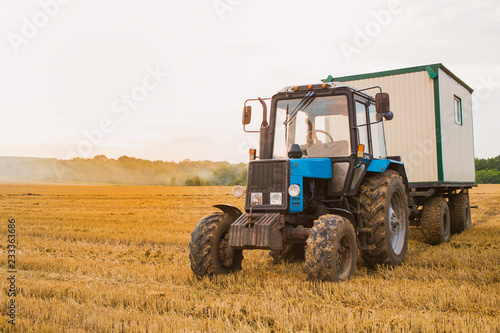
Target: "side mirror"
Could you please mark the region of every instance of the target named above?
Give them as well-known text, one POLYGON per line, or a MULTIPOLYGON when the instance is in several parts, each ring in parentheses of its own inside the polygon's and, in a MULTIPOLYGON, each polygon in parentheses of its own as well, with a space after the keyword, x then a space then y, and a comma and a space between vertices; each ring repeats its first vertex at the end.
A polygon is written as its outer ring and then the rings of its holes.
POLYGON ((390 112, 389 94, 387 93, 377 93, 375 97, 376 107, 376 112, 380 114, 385 114, 389 112, 390 112))
POLYGON ((393 119, 394 115, 392 111, 390 111, 388 112, 383 115, 386 120, 389 121, 393 119))
POLYGON ((248 125, 251 121, 251 113, 252 109, 251 106, 244 106, 243 112, 242 123, 244 125, 248 125))

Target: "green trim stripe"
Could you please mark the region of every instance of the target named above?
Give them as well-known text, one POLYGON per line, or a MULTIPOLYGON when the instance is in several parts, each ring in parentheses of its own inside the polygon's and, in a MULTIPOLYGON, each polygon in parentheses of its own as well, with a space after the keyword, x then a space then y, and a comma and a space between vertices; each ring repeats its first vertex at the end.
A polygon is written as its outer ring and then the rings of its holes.
POLYGON ((437 77, 437 73, 433 70, 431 66, 429 65, 430 66, 426 66, 426 69, 431 79, 435 79, 437 77))
MULTIPOLYGON (((339 77, 334 78, 334 81, 341 82, 360 80, 364 79, 373 78, 383 77, 396 75, 410 73, 425 71, 427 66, 419 66, 415 67, 405 68, 400 69, 392 70, 363 74, 347 76, 339 77)), ((440 65, 442 64, 437 64, 440 65)))
POLYGON ((434 92, 435 114, 435 121, 436 139, 437 157, 438 181, 442 182, 444 179, 443 165, 442 146, 441 124, 440 109, 439 83, 439 65, 434 65, 430 68, 437 74, 434 80, 434 92))

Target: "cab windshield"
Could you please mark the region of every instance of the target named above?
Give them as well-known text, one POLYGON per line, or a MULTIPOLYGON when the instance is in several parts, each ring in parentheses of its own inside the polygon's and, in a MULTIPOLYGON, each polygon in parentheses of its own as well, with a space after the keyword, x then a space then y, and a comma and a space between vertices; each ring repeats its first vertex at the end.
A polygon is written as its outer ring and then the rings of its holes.
POLYGON ((292 144, 298 144, 303 154, 303 158, 320 157, 333 157, 346 156, 350 155, 350 142, 347 98, 345 95, 330 96, 316 97, 309 103, 305 103, 302 98, 282 100, 277 102, 275 135, 274 142, 274 158, 287 158, 287 154, 292 144))

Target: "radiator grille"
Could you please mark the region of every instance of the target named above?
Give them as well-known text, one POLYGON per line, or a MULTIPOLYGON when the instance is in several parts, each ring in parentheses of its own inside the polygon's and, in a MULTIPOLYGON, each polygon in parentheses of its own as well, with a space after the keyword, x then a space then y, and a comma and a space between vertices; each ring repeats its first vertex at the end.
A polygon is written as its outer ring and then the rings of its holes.
POLYGON ((249 163, 247 188, 246 205, 247 211, 250 207, 250 193, 259 192, 263 194, 263 202, 262 206, 253 206, 253 210, 266 210, 275 209, 282 210, 287 208, 288 204, 287 199, 288 177, 288 161, 278 160, 265 160, 263 161, 253 161, 249 163), (282 193, 282 206, 270 205, 270 192, 278 192, 282 193))

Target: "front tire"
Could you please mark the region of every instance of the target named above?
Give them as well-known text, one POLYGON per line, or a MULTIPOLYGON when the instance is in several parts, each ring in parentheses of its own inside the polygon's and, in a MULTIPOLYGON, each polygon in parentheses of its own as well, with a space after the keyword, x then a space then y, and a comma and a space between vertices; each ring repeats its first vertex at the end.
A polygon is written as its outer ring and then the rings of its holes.
POLYGON ((229 229, 232 222, 234 222, 228 214, 218 213, 213 213, 202 218, 196 225, 194 230, 191 235, 191 240, 189 246, 189 256, 193 273, 199 277, 226 274, 241 270, 241 263, 243 259, 242 250, 236 250, 229 247, 229 229))
POLYGON ((356 267, 357 248, 355 231, 353 226, 346 218, 335 215, 324 215, 316 220, 308 238, 305 255, 305 269, 308 274, 310 280, 335 281, 342 281, 348 279, 355 273, 356 267))
POLYGON ((364 263, 371 268, 375 268, 377 264, 393 266, 398 265, 402 262, 407 251, 408 244, 409 224, 409 219, 408 206, 405 186, 402 177, 395 171, 389 170, 382 174, 377 174, 369 176, 365 179, 360 189, 360 197, 361 215, 366 227, 372 229, 372 237, 368 238, 366 243, 373 248, 366 250, 362 250, 361 253, 364 263))
POLYGON ((429 197, 424 203, 421 218, 421 224, 425 242, 431 245, 438 245, 444 242, 448 242, 450 235, 450 212, 448 204, 444 198, 440 196, 429 197))

